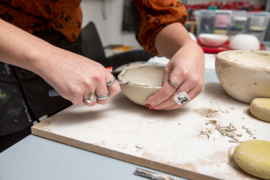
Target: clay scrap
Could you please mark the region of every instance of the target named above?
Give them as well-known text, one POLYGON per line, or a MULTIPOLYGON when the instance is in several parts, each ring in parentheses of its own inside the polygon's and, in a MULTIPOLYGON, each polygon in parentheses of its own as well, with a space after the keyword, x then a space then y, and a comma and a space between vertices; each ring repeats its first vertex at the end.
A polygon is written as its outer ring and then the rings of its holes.
MULTIPOLYGON (((206 135, 208 138, 209 141, 211 135, 212 135, 215 130, 219 131, 219 132, 222 136, 226 136, 231 138, 234 140, 229 140, 229 142, 234 143, 240 143, 243 141, 239 141, 239 137, 242 137, 242 133, 236 131, 238 130, 232 122, 227 126, 222 126, 218 124, 216 120, 208 120, 206 124, 207 125, 211 124, 213 125, 209 130, 207 127, 201 130, 200 134, 198 135, 206 135)), ((256 139, 255 135, 249 128, 245 128, 243 125, 242 129, 245 129, 248 134, 254 139, 256 139)))

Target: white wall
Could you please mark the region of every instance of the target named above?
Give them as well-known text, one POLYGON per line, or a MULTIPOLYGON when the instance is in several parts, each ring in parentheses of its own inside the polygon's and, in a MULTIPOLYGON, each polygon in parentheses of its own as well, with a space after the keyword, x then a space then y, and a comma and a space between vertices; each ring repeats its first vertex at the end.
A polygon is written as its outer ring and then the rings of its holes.
POLYGON ((101 40, 104 46, 111 44, 119 44, 135 46, 140 46, 135 38, 135 33, 124 32, 121 30, 122 28, 123 10, 123 6, 124 0, 82 0, 81 7, 82 7, 83 15, 83 28, 89 21, 93 21, 95 24, 99 33, 101 40), (102 7, 106 7, 105 13, 108 19, 104 19, 102 13, 102 7))

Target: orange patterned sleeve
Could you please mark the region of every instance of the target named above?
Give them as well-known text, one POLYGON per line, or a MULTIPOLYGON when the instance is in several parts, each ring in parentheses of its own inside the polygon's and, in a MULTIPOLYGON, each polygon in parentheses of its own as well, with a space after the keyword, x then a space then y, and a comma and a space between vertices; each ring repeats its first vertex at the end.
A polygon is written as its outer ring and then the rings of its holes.
POLYGON ((136 6, 140 13, 141 19, 141 25, 140 30, 137 34, 136 37, 138 41, 143 47, 146 50, 152 54, 157 55, 159 55, 155 47, 154 42, 156 35, 167 25, 171 23, 178 22, 182 23, 184 25, 188 20, 188 15, 186 10, 184 6, 177 0, 134 0, 136 6))
POLYGON ((80 34, 82 21, 82 13, 80 5, 81 1, 82 0, 32 0, 0 0, 0 18, 30 33, 33 33, 42 29, 49 28, 53 28, 62 33, 68 40, 72 42, 76 40, 80 34))

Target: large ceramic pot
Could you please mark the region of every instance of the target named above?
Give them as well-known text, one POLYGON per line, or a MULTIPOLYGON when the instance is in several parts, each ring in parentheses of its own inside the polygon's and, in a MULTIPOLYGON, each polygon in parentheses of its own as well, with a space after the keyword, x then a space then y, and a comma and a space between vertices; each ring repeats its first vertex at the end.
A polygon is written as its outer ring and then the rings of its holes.
POLYGON ((242 102, 246 103, 250 103, 254 98, 261 97, 270 97, 270 52, 265 51, 241 50, 236 50, 234 51, 225 51, 218 54, 216 60, 216 73, 220 82, 227 93, 233 98, 242 102))
POLYGON ((161 66, 146 64, 142 65, 138 65, 130 66, 126 68, 119 74, 118 79, 122 91, 125 95, 128 98, 132 101, 140 105, 145 106, 146 100, 151 96, 161 89, 162 84, 163 72, 165 67, 161 66))

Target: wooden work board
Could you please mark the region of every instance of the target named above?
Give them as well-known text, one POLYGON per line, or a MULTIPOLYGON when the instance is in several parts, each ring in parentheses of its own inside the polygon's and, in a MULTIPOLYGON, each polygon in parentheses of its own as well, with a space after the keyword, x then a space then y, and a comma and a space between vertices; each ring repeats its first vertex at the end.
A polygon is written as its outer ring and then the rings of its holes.
POLYGON ((245 104, 235 100, 227 95, 220 84, 214 83, 206 83, 204 92, 195 99, 186 105, 174 111, 150 111, 146 108, 135 104, 126 98, 122 92, 110 99, 107 105, 97 105, 93 107, 89 107, 84 105, 74 105, 32 127, 32 133, 36 135, 103 155, 160 171, 187 178, 200 180, 209 179, 257 179, 242 171, 235 163, 232 156, 235 148, 238 144, 229 142, 231 138, 226 136, 222 136, 218 131, 214 131, 209 140, 206 135, 199 135, 202 129, 206 127, 206 121, 214 119, 222 126, 228 126, 232 121, 238 130, 244 134, 238 139, 241 141, 254 139, 241 127, 250 128, 258 139, 270 141, 270 123, 265 122, 255 119, 249 112, 249 104, 245 104))

